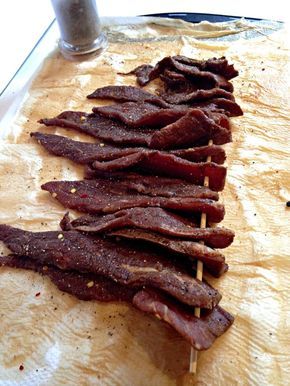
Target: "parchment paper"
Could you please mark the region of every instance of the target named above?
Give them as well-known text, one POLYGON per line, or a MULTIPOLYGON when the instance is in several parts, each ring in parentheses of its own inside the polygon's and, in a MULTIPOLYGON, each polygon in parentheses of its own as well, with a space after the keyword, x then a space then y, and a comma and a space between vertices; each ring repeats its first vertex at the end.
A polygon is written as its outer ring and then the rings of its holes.
MULTIPOLYGON (((0 222, 34 231, 55 230, 65 209, 39 188, 41 184, 52 179, 73 179, 82 177, 82 168, 67 160, 49 155, 29 137, 29 132, 38 130, 67 135, 71 138, 92 141, 89 137, 62 129, 45 129, 36 122, 42 117, 51 117, 66 109, 89 111, 98 102, 86 99, 86 95, 98 87, 113 84, 134 84, 136 78, 118 76, 117 71, 127 71, 142 63, 154 63, 167 55, 183 54, 194 58, 206 58, 225 55, 241 73, 234 81, 235 96, 245 112, 244 116, 232 119, 234 143, 226 145, 228 172, 226 188, 221 195, 226 207, 226 216, 223 225, 236 231, 235 242, 224 251, 231 270, 220 279, 210 281, 224 295, 221 304, 235 316, 235 322, 231 329, 207 351, 199 354, 197 377, 184 375, 188 369, 190 346, 166 325, 124 304, 107 304, 80 301, 57 290, 49 280, 35 273, 5 268, 0 268, 0 385, 6 385, 190 385, 289 385, 289 272, 289 211, 284 204, 290 199, 289 152, 289 35, 285 29, 267 36, 256 27, 259 37, 249 40, 240 39, 232 42, 200 40, 194 40, 194 27, 190 24, 169 25, 143 24, 136 27, 106 27, 111 39, 108 49, 99 57, 82 62, 67 62, 57 51, 48 58, 34 81, 22 110, 10 127, 0 127, 0 222)), ((210 34, 220 36, 221 27, 210 25, 210 34)), ((156 83, 147 88, 154 90, 156 83)))

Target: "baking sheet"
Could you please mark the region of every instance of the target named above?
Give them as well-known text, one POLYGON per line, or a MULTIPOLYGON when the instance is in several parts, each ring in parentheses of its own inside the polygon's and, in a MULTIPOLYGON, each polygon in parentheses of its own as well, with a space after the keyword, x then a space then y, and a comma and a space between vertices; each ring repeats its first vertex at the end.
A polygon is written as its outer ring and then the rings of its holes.
MULTIPOLYGON (((0 385, 89 385, 187 385, 195 383, 201 385, 286 385, 289 379, 289 314, 288 299, 290 270, 288 224, 289 211, 285 205, 290 196, 289 155, 288 135, 289 131, 289 60, 288 33, 285 29, 266 36, 257 25, 258 36, 250 40, 241 39, 231 42, 206 40, 230 32, 234 26, 220 25, 195 26, 170 20, 159 23, 141 22, 127 26, 123 23, 106 27, 110 40, 109 48, 101 57, 82 62, 66 62, 57 51, 48 57, 25 98, 25 105, 10 125, 0 126, 0 222, 35 231, 54 229, 65 210, 46 193, 40 190, 40 184, 49 180, 82 178, 82 168, 67 160, 50 156, 30 139, 29 132, 40 129, 37 119, 47 116, 53 116, 66 109, 89 111, 96 102, 84 98, 88 93, 100 86, 111 84, 134 84, 134 77, 120 77, 117 71, 127 71, 142 63, 153 63, 167 55, 182 54, 198 58, 226 55, 240 71, 240 76, 234 80, 235 96, 245 112, 245 116, 232 119, 234 143, 226 145, 228 172, 226 188, 222 194, 227 213, 223 225, 234 229, 236 233, 235 243, 224 251, 231 270, 220 279, 210 281, 223 294, 222 305, 236 316, 234 326, 208 350, 199 355, 197 376, 184 375, 188 367, 190 346, 166 325, 124 304, 105 304, 79 301, 57 290, 48 280, 34 273, 4 268, 0 268, 0 332, 0 385), (201 30, 207 39, 199 40, 201 30)), ((41 128, 42 131, 63 134, 75 139, 93 140, 89 137, 58 128, 54 130, 41 128)), ((154 84, 147 88, 154 91, 154 84)))

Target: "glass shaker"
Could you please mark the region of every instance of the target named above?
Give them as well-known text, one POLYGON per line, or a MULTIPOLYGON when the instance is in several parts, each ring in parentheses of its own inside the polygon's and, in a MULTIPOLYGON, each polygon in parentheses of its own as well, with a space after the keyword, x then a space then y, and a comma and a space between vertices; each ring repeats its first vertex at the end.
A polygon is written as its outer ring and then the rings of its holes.
POLYGON ((59 43, 60 51, 67 57, 92 53, 95 52, 100 51, 106 46, 107 42, 106 36, 102 33, 101 28, 100 20, 98 16, 97 8, 95 0, 51 0, 59 27, 61 36, 59 43))

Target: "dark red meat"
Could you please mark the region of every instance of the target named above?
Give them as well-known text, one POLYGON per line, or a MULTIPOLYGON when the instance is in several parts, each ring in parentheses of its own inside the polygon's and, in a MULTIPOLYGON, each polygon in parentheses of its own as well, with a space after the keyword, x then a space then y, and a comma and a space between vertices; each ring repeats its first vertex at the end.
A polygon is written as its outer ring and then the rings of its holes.
POLYGON ((218 164, 222 164, 224 163, 226 159, 226 155, 225 151, 222 146, 216 145, 210 145, 212 146, 204 145, 206 146, 195 147, 187 149, 175 150, 170 151, 170 153, 187 160, 194 162, 205 162, 209 156, 211 157, 211 161, 218 164))
POLYGON ((164 297, 161 293, 157 293, 150 290, 143 290, 136 294, 133 299, 133 304, 141 310, 147 313, 150 313, 159 318, 165 321, 189 341, 192 346, 198 350, 203 350, 208 348, 212 345, 216 338, 220 336, 230 327, 234 320, 233 316, 218 306, 213 309, 212 312, 200 318, 195 318, 193 310, 186 310, 180 306, 177 302, 164 297), (193 331, 196 332, 193 337, 193 331))
MULTIPOLYGON (((153 114, 145 115, 144 119, 150 118, 156 122, 161 122, 165 123, 176 118, 177 120, 174 124, 170 124, 159 130, 144 128, 130 128, 123 123, 115 121, 97 114, 89 114, 78 112, 66 111, 54 118, 48 119, 41 119, 39 122, 49 126, 57 126, 74 129, 85 133, 99 139, 118 144, 141 146, 147 146, 151 148, 164 149, 177 148, 181 146, 186 147, 206 144, 211 134, 215 144, 223 144, 231 141, 231 135, 229 130, 224 128, 220 124, 215 122, 214 115, 199 109, 193 109, 180 119, 177 118, 184 115, 184 111, 177 111, 169 109, 160 109, 156 106, 150 105, 157 110, 153 114)), ((136 114, 132 118, 134 121, 137 115, 142 120, 141 112, 136 110, 136 114)), ((111 106, 104 106, 103 109, 111 109, 111 106)), ((128 111, 124 117, 129 117, 128 111)), ((122 113, 119 110, 117 115, 122 113)), ((125 103, 119 106, 127 105, 125 103)))
MULTIPOLYGON (((220 252, 200 243, 179 238, 174 238, 143 229, 131 228, 127 228, 125 229, 121 229, 108 233, 109 236, 119 237, 138 242, 140 241, 152 244, 166 250, 175 256, 191 261, 193 265, 196 265, 196 259, 201 260, 205 266, 206 270, 214 276, 218 277, 228 270, 228 266, 225 262, 225 258, 220 252)), ((220 228, 224 230, 224 234, 228 231, 223 228, 220 228)))
POLYGON ((168 107, 168 104, 161 98, 156 95, 150 93, 137 87, 131 86, 106 86, 97 89, 91 94, 86 97, 92 99, 110 99, 122 102, 148 102, 156 105, 162 107, 168 107))
POLYGON ((161 207, 180 211, 188 213, 206 213, 208 221, 213 222, 221 222, 224 216, 224 206, 212 200, 207 199, 176 197, 171 198, 163 197, 154 197, 134 192, 127 192, 127 186, 119 186, 115 181, 103 179, 105 180, 64 181, 52 181, 44 184, 41 188, 50 192, 65 208, 75 209, 87 213, 113 213, 122 209, 137 207, 161 207))
POLYGON ((202 240, 209 245, 215 247, 226 244, 233 241, 234 233, 228 229, 224 228, 206 228, 202 229, 197 226, 197 222, 193 221, 160 208, 140 208, 136 207, 101 216, 91 215, 83 216, 70 222, 66 221, 66 229, 74 229, 86 232, 103 233, 118 229, 129 228, 138 228, 153 231, 165 235, 183 238, 189 240, 202 240))
POLYGON ((86 171, 86 178, 98 180, 100 184, 109 184, 103 180, 104 178, 112 181, 108 183, 116 185, 120 188, 123 187, 125 193, 135 192, 141 194, 148 195, 154 197, 158 196, 165 197, 169 197, 206 198, 214 200, 218 200, 218 193, 211 190, 205 187, 195 185, 180 179, 170 178, 151 175, 145 175, 129 172, 119 172, 107 173, 98 171, 87 166, 86 171))
POLYGON ((207 143, 211 138, 215 144, 223 144, 231 141, 231 131, 214 121, 214 116, 209 117, 205 112, 200 109, 191 109, 188 113, 177 121, 153 133, 149 146, 152 148, 163 149, 167 149, 174 146, 175 148, 179 147, 192 146, 200 142, 203 144, 207 143))
POLYGON ((234 69, 233 65, 229 65, 225 57, 209 59, 205 61, 196 60, 182 56, 174 56, 170 57, 165 57, 154 66, 146 65, 141 65, 127 74, 135 74, 137 77, 137 82, 142 86, 148 83, 162 74, 167 70, 176 71, 187 76, 192 80, 204 80, 204 87, 208 88, 226 84, 225 80, 231 79, 237 76, 238 72, 234 69))
MULTIPOLYGON (((150 150, 142 148, 123 148, 103 143, 92 143, 76 141, 62 136, 50 134, 44 134, 39 132, 35 132, 30 134, 33 137, 52 154, 64 157, 81 164, 88 164, 97 160, 100 161, 106 161, 120 158, 136 152, 143 151, 150 152, 150 150)), ((207 157, 211 156, 213 162, 221 164, 225 161, 225 151, 221 146, 214 145, 185 149, 168 151, 172 154, 184 159, 194 162, 202 162, 206 161, 207 157)))
POLYGON ((54 118, 46 119, 48 118, 41 119, 39 122, 47 126, 58 126, 73 129, 87 134, 99 139, 118 144, 132 145, 141 146, 149 144, 152 134, 152 129, 141 128, 133 129, 120 122, 115 121, 100 115, 94 114, 88 114, 83 112, 73 111, 65 111, 54 118))
POLYGON ((127 73, 120 73, 118 74, 125 75, 136 75, 138 84, 141 86, 143 86, 147 84, 151 79, 150 78, 152 71, 153 68, 155 68, 151 65, 146 64, 142 65, 141 65, 131 71, 127 73))
POLYGON ((21 268, 35 271, 49 277, 51 280, 60 290, 71 294, 82 300, 97 300, 102 302, 121 301, 131 302, 136 292, 136 288, 120 284, 103 276, 90 273, 82 273, 75 271, 64 270, 60 269, 55 266, 42 263, 37 259, 31 259, 25 256, 8 255, 10 256, 0 256, 0 266, 8 266, 14 268, 21 268))
POLYGON ((156 128, 163 127, 171 123, 176 121, 188 111, 188 106, 176 106, 169 108, 162 108, 147 102, 125 102, 125 103, 96 107, 93 108, 93 112, 111 119, 115 119, 122 122, 131 127, 154 127, 156 128))
POLYGON ((178 266, 159 254, 149 251, 129 247, 127 243, 115 242, 95 236, 91 237, 76 231, 48 232, 39 232, 35 233, 22 230, 5 225, 0 225, 0 239, 16 255, 29 257, 35 259, 41 263, 54 265, 61 269, 95 273, 104 276, 122 284, 137 288, 147 285, 161 289, 174 297, 187 304, 204 308, 213 308, 219 301, 221 297, 218 292, 207 284, 191 277, 178 266))
POLYGON ((167 250, 170 254, 169 258, 172 256, 176 259, 182 259, 188 262, 195 270, 196 266, 196 259, 202 261, 206 270, 215 277, 219 277, 228 270, 228 266, 225 262, 225 257, 218 251, 199 242, 191 241, 179 238, 164 235, 143 229, 133 228, 125 228, 123 229, 116 230, 106 234, 109 236, 131 240, 133 242, 151 244, 158 248, 167 250))
POLYGON ((109 172, 127 169, 131 170, 134 168, 157 175, 162 175, 174 177, 174 178, 179 177, 184 180, 199 185, 203 185, 205 176, 209 176, 209 187, 215 191, 220 191, 224 188, 226 173, 226 168, 220 165, 211 162, 199 163, 194 163, 175 156, 174 155, 156 151, 151 152, 141 151, 142 152, 132 154, 113 160, 106 162, 95 161, 92 165, 94 169, 102 171, 109 172))
POLYGON ((39 132, 35 132, 30 135, 35 138, 46 150, 55 155, 64 157, 81 164, 88 164, 94 162, 95 160, 106 161, 115 159, 144 150, 141 148, 123 148, 114 146, 100 142, 101 143, 92 143, 77 141, 62 136, 50 134, 44 134, 39 132))
POLYGON ((195 326, 193 313, 181 304, 176 303, 173 307, 173 300, 153 289, 140 290, 119 284, 107 278, 97 275, 80 273, 73 271, 67 271, 61 270, 54 266, 43 265, 34 260, 24 257, 12 256, 0 256, 0 265, 15 268, 29 269, 49 277, 50 279, 61 291, 66 292, 82 300, 96 300, 104 302, 113 301, 125 301, 133 304, 136 308, 146 312, 147 307, 150 314, 152 311, 152 299, 154 299, 155 305, 158 300, 158 318, 166 322, 170 325, 196 349, 201 350, 209 348, 217 336, 226 331, 234 319, 224 310, 217 305, 212 311, 212 316, 208 315, 197 320, 195 326), (163 312, 166 307, 169 311, 170 320, 166 316, 168 313, 163 312))
POLYGON ((208 101, 190 104, 194 109, 195 107, 200 108, 203 110, 210 111, 214 112, 215 111, 221 112, 231 117, 232 116, 239 116, 243 115, 243 112, 240 106, 235 102, 231 100, 223 98, 215 98, 208 101))
POLYGON ((166 93, 162 93, 162 98, 167 102, 173 104, 183 104, 188 103, 186 104, 197 102, 211 101, 211 99, 221 98, 229 100, 234 102, 234 98, 232 93, 223 89, 214 87, 208 90, 200 89, 190 92, 191 93, 186 92, 172 93, 174 92, 166 93))

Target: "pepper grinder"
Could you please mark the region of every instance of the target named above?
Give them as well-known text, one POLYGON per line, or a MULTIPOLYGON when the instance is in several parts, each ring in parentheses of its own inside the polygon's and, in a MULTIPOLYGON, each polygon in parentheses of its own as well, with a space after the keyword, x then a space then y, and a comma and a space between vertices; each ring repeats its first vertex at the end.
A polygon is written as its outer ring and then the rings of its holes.
POLYGON ((100 21, 95 0, 51 0, 55 13, 61 36, 59 42, 59 46, 62 53, 65 57, 70 58, 75 56, 93 53, 99 53, 102 49, 106 47, 107 41, 106 37, 103 32, 102 34, 100 21))

